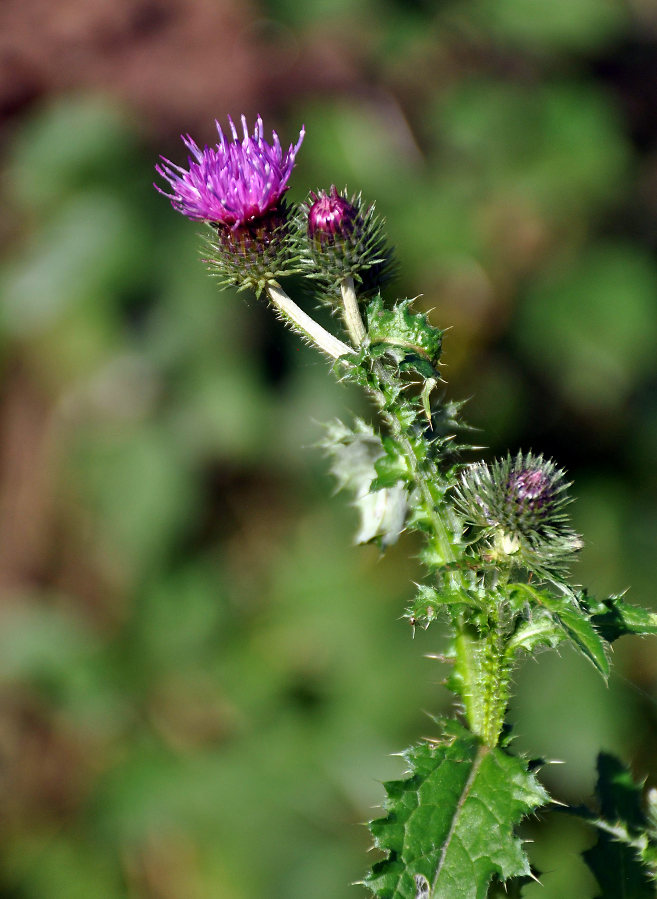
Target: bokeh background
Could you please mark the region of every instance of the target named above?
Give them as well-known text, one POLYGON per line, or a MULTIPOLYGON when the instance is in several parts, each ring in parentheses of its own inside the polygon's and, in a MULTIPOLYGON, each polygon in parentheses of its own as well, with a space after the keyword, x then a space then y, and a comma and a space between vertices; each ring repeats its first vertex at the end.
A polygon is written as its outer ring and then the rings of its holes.
MULTIPOLYGON (((358 396, 332 382, 326 364, 282 327, 262 303, 218 291, 199 261, 198 228, 175 214, 151 186, 159 152, 183 163, 182 131, 213 143, 213 118, 261 113, 287 144, 307 125, 290 196, 336 182, 377 201, 402 264, 395 295, 414 296, 449 333, 445 356, 452 397, 471 397, 467 412, 489 454, 522 448, 552 455, 573 474, 575 523, 587 540, 575 578, 604 596, 631 587, 630 600, 654 608, 657 506, 657 14, 653 0, 307 0, 4 0, 0 5, 0 351, 0 896, 15 899, 335 899, 366 894, 355 882, 371 860, 364 822, 383 797, 380 781, 404 771, 394 752, 436 728, 427 715, 449 707, 440 665, 422 657, 445 646, 439 627, 413 637, 400 616, 420 569, 408 536, 381 561, 375 548, 351 545, 356 513, 334 491, 317 443, 321 420, 367 412, 358 396)), ((599 748, 619 753, 654 784, 657 777, 657 645, 652 639, 619 641, 609 686, 568 651, 542 655, 519 671, 512 713, 520 750, 567 763, 546 768, 545 781, 560 799, 577 803, 591 796, 599 748)), ((543 885, 525 888, 529 899, 594 896, 594 884, 576 856, 594 838, 560 815, 546 814, 526 830, 543 885)))

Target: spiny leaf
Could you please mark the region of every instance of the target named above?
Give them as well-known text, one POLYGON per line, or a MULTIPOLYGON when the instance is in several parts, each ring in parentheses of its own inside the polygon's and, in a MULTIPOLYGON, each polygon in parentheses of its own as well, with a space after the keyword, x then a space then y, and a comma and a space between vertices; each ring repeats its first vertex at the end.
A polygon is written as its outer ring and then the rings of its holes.
POLYGON ((459 605, 470 608, 474 606, 481 606, 482 600, 475 590, 457 589, 444 584, 439 590, 427 585, 418 585, 418 592, 406 612, 406 616, 420 626, 426 627, 435 620, 441 607, 459 605))
POLYGON ((561 625, 555 622, 553 617, 548 613, 537 610, 532 612, 531 616, 519 623, 515 632, 509 640, 507 650, 512 653, 519 649, 528 652, 532 652, 539 647, 556 648, 561 642, 567 638, 561 625))
POLYGON ((543 613, 533 610, 530 618, 519 626, 510 643, 510 648, 520 648, 530 652, 538 645, 556 646, 565 637, 570 638, 606 677, 608 672, 608 664, 604 645, 626 635, 657 635, 657 614, 626 603, 617 595, 598 601, 584 590, 573 594, 569 589, 566 597, 555 597, 547 591, 528 584, 512 584, 509 589, 509 596, 512 600, 529 601, 543 607, 548 613, 549 618, 543 613))
POLYGON ((382 346, 391 351, 400 363, 405 361, 426 377, 433 377, 439 362, 442 346, 442 331, 430 325, 425 314, 416 314, 409 311, 412 300, 402 300, 391 309, 385 308, 383 301, 379 295, 367 307, 367 324, 369 340, 373 347, 382 346), (409 357, 417 357, 415 365, 409 357))
POLYGON ((591 623, 586 609, 577 602, 577 598, 568 591, 568 596, 558 597, 544 589, 540 589, 525 583, 517 583, 510 586, 509 592, 525 596, 530 602, 548 611, 555 625, 557 625, 576 647, 596 668, 607 679, 609 672, 609 665, 604 640, 591 623))
POLYGON ((386 783, 386 816, 370 823, 376 846, 387 854, 385 859, 375 864, 363 883, 380 899, 416 899, 423 877, 430 885, 429 899, 484 899, 491 879, 496 875, 500 880, 529 875, 530 867, 520 841, 513 833, 521 819, 548 801, 548 797, 523 760, 509 755, 504 750, 488 748, 469 732, 453 722, 443 722, 446 729, 445 737, 437 744, 423 742, 403 753, 410 769, 408 779, 386 783))
POLYGON ((582 855, 595 876, 602 891, 596 899, 655 899, 655 863, 657 856, 657 844, 648 819, 644 813, 642 799, 642 785, 635 783, 629 770, 617 758, 602 752, 598 758, 598 779, 595 792, 600 803, 601 816, 583 815, 595 824, 599 831, 598 842, 582 855))
POLYGON ((586 608, 591 616, 591 620, 600 634, 610 643, 622 636, 629 635, 657 635, 657 614, 629 604, 624 602, 621 596, 612 596, 603 600, 596 600, 584 591, 578 597, 580 604, 586 608))
POLYGON ((339 489, 346 489, 354 494, 354 504, 360 513, 361 523, 355 538, 357 543, 376 541, 384 548, 396 542, 403 528, 408 508, 408 498, 404 487, 396 482, 392 486, 372 491, 372 483, 377 478, 376 462, 386 456, 381 440, 370 425, 358 419, 353 430, 337 420, 327 426, 327 437, 320 443, 332 459, 330 469, 337 481, 339 489))
POLYGON ((391 487, 401 481, 406 482, 412 478, 407 457, 396 441, 389 437, 385 437, 380 441, 384 452, 374 462, 376 477, 371 486, 372 490, 391 487))
POLYGON ((589 659, 605 679, 609 674, 609 662, 603 641, 590 622, 579 610, 562 600, 554 603, 550 609, 555 619, 561 626, 570 639, 585 657, 589 659))
POLYGON ((522 877, 514 878, 502 884, 498 882, 493 882, 488 892, 487 899, 521 899, 524 887, 539 880, 538 876, 539 872, 534 868, 531 874, 522 877))

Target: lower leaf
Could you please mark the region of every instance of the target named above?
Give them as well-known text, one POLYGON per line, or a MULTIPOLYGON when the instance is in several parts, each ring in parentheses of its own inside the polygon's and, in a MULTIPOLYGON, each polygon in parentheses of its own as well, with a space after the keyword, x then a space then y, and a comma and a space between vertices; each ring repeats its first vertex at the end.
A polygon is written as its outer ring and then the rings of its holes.
POLYGON ((529 770, 525 761, 498 748, 492 750, 459 724, 444 721, 445 737, 438 743, 422 742, 403 753, 409 767, 409 776, 404 780, 386 783, 386 816, 370 823, 376 847, 386 852, 386 858, 375 864, 363 883, 380 899, 416 899, 421 884, 420 896, 430 899, 484 899, 493 876, 501 881, 530 875, 529 862, 514 829, 521 819, 549 801, 548 795, 529 770))

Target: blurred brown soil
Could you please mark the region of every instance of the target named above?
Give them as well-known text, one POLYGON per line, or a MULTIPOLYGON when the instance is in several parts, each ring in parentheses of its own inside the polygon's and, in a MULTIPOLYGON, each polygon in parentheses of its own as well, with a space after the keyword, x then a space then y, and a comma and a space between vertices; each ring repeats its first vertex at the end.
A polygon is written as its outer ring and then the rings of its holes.
POLYGON ((263 17, 257 5, 246 0, 36 0, 4 0, 0 5, 0 121, 23 110, 26 106, 53 93, 84 90, 105 91, 138 113, 140 120, 161 132, 197 129, 228 111, 253 115, 288 103, 300 91, 347 89, 359 81, 358 45, 310 32, 302 36, 263 17))

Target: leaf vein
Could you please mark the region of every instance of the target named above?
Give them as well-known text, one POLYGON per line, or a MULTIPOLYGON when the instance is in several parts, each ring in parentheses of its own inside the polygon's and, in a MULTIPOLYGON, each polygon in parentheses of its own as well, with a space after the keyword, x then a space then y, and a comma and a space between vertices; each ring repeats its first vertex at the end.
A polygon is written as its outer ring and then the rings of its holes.
POLYGON ((489 750, 487 746, 483 745, 479 747, 473 763, 472 768, 456 805, 449 829, 442 847, 441 852, 431 890, 431 895, 434 895, 446 859, 447 853, 456 830, 460 813, 471 790, 480 767, 489 750))

